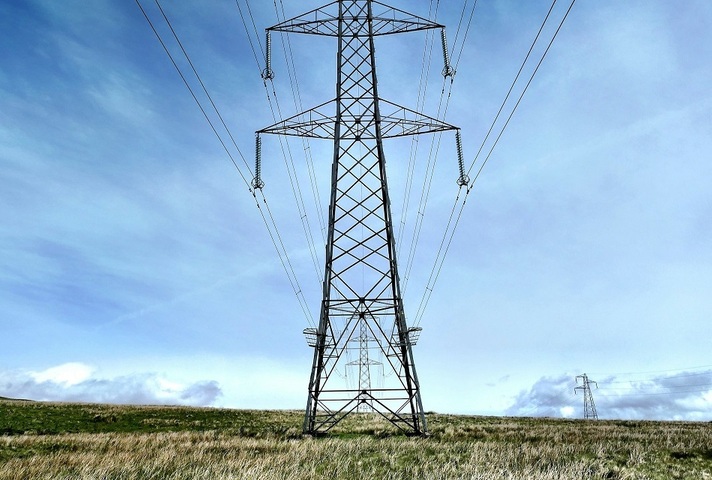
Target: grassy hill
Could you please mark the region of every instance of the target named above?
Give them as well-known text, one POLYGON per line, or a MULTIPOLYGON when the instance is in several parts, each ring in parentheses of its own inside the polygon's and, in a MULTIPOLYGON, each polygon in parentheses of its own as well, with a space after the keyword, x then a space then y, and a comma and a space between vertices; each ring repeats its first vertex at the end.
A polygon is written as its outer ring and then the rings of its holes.
POLYGON ((208 479, 212 480, 233 479, 437 479, 712 479, 712 423, 605 421, 460 416, 428 414, 431 435, 427 438, 411 438, 396 434, 388 424, 368 414, 353 415, 327 438, 304 438, 300 435, 302 412, 65 404, 0 400, 0 479, 208 479))

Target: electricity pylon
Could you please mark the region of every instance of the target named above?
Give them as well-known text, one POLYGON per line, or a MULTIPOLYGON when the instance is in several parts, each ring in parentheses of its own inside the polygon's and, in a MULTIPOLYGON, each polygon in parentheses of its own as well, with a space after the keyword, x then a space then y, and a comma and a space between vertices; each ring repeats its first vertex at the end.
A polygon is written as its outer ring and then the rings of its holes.
POLYGON ((584 419, 590 419, 597 420, 598 416, 590 387, 590 383, 596 384, 597 389, 597 382, 590 380, 585 373, 576 377, 577 386, 580 378, 582 381, 582 385, 575 387, 574 392, 582 389, 584 398, 584 419))
MULTIPOLYGON (((368 324, 366 315, 361 314, 359 321, 359 336, 357 340, 359 345, 359 359, 345 364, 348 366, 358 366, 358 387, 359 391, 371 391, 371 366, 382 365, 382 362, 376 361, 369 357, 370 343, 374 338, 369 335, 368 330, 368 324)), ((373 411, 372 402, 367 401, 359 404, 357 410, 360 412, 368 412, 373 411)), ((377 321, 377 319, 368 319, 372 321, 377 321)))
POLYGON ((261 75, 267 81, 275 77, 271 68, 270 37, 273 32, 299 33, 336 37, 338 42, 336 98, 258 131, 255 189, 265 186, 260 176, 260 134, 277 134, 334 140, 323 293, 318 327, 304 330, 308 343, 314 350, 303 429, 308 434, 325 434, 351 412, 368 410, 380 414, 406 433, 427 434, 427 427, 412 350, 421 328, 409 328, 406 322, 399 281, 383 144, 385 138, 456 130, 460 169, 459 186, 470 183, 463 171, 459 130, 454 126, 380 98, 377 87, 374 38, 378 36, 441 28, 445 65, 443 75, 452 77, 455 73, 449 62, 443 26, 373 0, 339 0, 267 28, 266 67, 261 75), (346 369, 353 343, 359 343, 359 387, 355 388, 340 383, 340 368, 346 369), (380 363, 384 369, 383 386, 372 387, 369 368, 380 363), (379 363, 368 355, 371 350, 378 355, 379 363))

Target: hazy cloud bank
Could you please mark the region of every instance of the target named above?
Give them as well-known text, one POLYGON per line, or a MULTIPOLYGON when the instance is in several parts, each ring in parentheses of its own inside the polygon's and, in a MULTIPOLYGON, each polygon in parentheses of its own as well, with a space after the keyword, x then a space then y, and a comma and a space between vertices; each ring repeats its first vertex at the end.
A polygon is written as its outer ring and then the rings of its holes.
MULTIPOLYGON (((609 376, 602 378, 591 377, 598 385, 591 384, 592 393, 599 417, 603 419, 694 420, 712 420, 712 370, 705 370, 653 376, 643 379, 632 379, 622 376, 609 376)), ((579 418, 583 417, 583 396, 581 390, 574 392, 576 386, 575 375, 567 374, 554 377, 544 377, 535 382, 530 389, 522 391, 505 413, 511 415, 579 418)))
POLYGON ((144 373, 121 376, 113 378, 100 378, 91 366, 79 363, 68 363, 37 372, 29 371, 14 371, 0 372, 0 396, 41 401, 86 402, 124 404, 156 404, 206 406, 212 405, 223 393, 217 381, 208 380, 187 384, 175 382, 155 373, 144 373))

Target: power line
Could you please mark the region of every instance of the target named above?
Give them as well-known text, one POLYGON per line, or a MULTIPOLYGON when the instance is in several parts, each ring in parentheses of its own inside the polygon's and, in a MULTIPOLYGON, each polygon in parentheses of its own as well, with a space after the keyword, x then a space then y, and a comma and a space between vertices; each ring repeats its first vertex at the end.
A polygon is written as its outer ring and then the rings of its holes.
POLYGON ((681 375, 676 375, 660 377, 654 377, 651 379, 635 379, 603 382, 600 383, 607 385, 624 384, 642 383, 649 382, 656 380, 673 380, 681 378, 697 377, 701 376, 705 376, 712 377, 712 371, 701 372, 701 373, 681 375))
MULTIPOLYGON (((411 140, 410 153, 409 160, 404 188, 403 201, 401 209, 401 218, 398 226, 396 251, 400 251, 403 241, 405 237, 404 232, 407 224, 417 153, 419 145, 419 136, 414 136, 411 140)), ((431 67, 434 32, 428 31, 425 36, 418 91, 418 97, 416 103, 416 111, 423 111, 426 100, 426 95, 429 83, 429 75, 431 67)), ((433 0, 431 0, 428 18, 435 22, 437 19, 439 4, 439 0, 433 13, 433 0)), ((407 284, 407 276, 404 276, 404 288, 407 284)))
MULTIPOLYGON (((274 227, 279 245, 289 267, 289 271, 293 279, 293 283, 290 281, 297 297, 311 327, 315 325, 312 317, 302 290, 300 286, 295 272, 283 241, 282 238, 277 229, 275 220, 270 209, 266 199, 263 194, 262 189, 258 189, 262 197, 263 202, 267 210, 271 223, 274 227)), ((278 254, 280 254, 280 261, 282 258, 278 248, 278 254)), ((284 271, 288 271, 286 267, 284 271)))
MULTIPOLYGON (((313 325, 313 321, 296 274, 266 199, 261 191, 263 202, 268 213, 267 217, 260 206, 257 196, 225 143, 187 80, 164 41, 139 0, 135 0, 144 17, 176 70, 186 86, 235 168, 253 196, 256 205, 283 267, 304 314, 308 322, 313 325)), ((157 5, 174 36, 210 101, 216 112, 222 121, 220 114, 193 64, 190 60, 175 31, 157 0, 155 0, 157 5)), ((233 144, 244 162, 245 160, 233 138, 233 144)), ((223 121, 223 125, 229 135, 229 130, 223 121)))
MULTIPOLYGON (((442 139, 442 131, 431 137, 430 146, 417 213, 407 261, 405 269, 405 274, 403 278, 403 293, 405 293, 409 284, 410 276, 415 261, 417 249, 424 221, 426 210, 428 204, 442 139)), ((445 35, 443 29, 442 37, 445 65, 443 72, 443 82, 437 112, 435 118, 444 121, 448 112, 454 81, 454 69, 451 68, 448 62, 448 58, 445 35), (451 81, 447 83, 448 75, 451 81), (444 95, 447 88, 447 96, 444 95)), ((444 231, 444 236, 448 233, 444 231)))
POLYGON ((601 387, 604 392, 614 392, 609 394, 604 393, 603 397, 616 398, 623 396, 641 396, 674 395, 693 393, 705 393, 712 390, 712 385, 709 381, 712 376, 712 370, 693 373, 689 373, 689 370, 704 368, 712 368, 712 364, 703 366, 642 372, 628 372, 606 375, 615 378, 620 375, 640 375, 663 374, 646 378, 607 381, 601 382, 601 387), (675 385, 662 384, 676 381, 677 379, 703 377, 706 381, 702 383, 675 385), (610 387, 610 385, 627 385, 610 387), (682 374, 674 374, 678 371, 682 374), (662 389, 668 391, 658 391, 662 389))
POLYGON ((677 395, 687 393, 706 393, 710 392, 710 387, 705 389, 683 390, 678 390, 666 392, 632 392, 617 394, 599 394, 599 396, 609 398, 619 398, 623 396, 629 397, 646 396, 656 396, 677 395))
MULTIPOLYGON (((291 186, 305 235, 306 242, 309 249, 316 275, 316 281, 317 285, 321 282, 316 247, 298 175, 288 136, 280 140, 291 186), (284 145, 286 145, 287 155, 284 155, 284 145)), ((302 112, 302 105, 293 52, 291 46, 291 41, 287 35, 280 35, 282 46, 295 108, 302 112)), ((313 161, 311 157, 308 138, 301 138, 304 149, 306 163, 312 167, 307 169, 311 179, 310 183, 317 212, 321 211, 318 200, 318 187, 314 176, 313 161)), ((283 4, 280 0, 282 16, 280 19, 280 10, 275 0, 273 4, 278 23, 286 18, 283 4)), ((272 84, 278 116, 283 117, 281 107, 274 86, 273 78, 268 79, 272 84)), ((322 237, 325 243, 323 215, 316 214, 321 226, 322 237)))
POLYGON ((180 69, 172 55, 152 22, 141 4, 139 0, 135 0, 141 11, 164 50, 173 65, 198 106, 209 125, 239 174, 249 191, 251 188, 250 183, 242 172, 236 161, 219 134, 213 123, 210 119, 195 93, 180 69))
POLYGON ((262 200, 268 213, 266 217, 255 193, 262 190, 258 189, 253 194, 257 208, 262 218, 278 257, 287 276, 289 282, 305 317, 310 325, 314 325, 313 319, 305 298, 282 240, 275 223, 266 199, 263 195, 262 200), (270 228, 270 221, 272 226, 270 228))
MULTIPOLYGON (((517 109, 522 99, 529 87, 534 77, 538 71, 549 50, 557 36, 576 0, 573 0, 547 47, 536 67, 529 79, 510 114, 491 148, 471 184, 470 189, 472 187, 478 178, 484 167, 498 143, 517 109)), ((473 164, 471 168, 474 167, 474 161, 473 164)))
MULTIPOLYGON (((321 281, 319 272, 318 257, 310 223, 306 208, 297 170, 294 163, 294 158, 289 141, 280 137, 279 142, 289 179, 290 184, 297 208, 314 269, 317 284, 321 281)), ((281 107, 272 75, 263 75, 264 85, 272 116, 275 121, 282 116, 281 107), (268 80, 272 87, 271 91, 267 84, 268 80)), ((252 40, 252 36, 246 20, 238 1, 236 2, 245 32, 250 40, 258 69, 262 72, 260 62, 256 55, 252 40)), ((269 55, 270 46, 266 44, 267 52, 263 51, 261 45, 249 1, 245 0, 245 2, 260 50, 263 55, 269 55)), ((285 59, 287 64, 292 90, 295 95, 295 103, 298 95, 298 86, 294 87, 292 71, 294 67, 294 62, 289 60, 285 50, 285 59)), ((316 183, 312 178, 311 184, 315 200, 318 196, 318 190, 315 191, 316 183)), ((313 162, 310 162, 310 154, 306 164, 311 165, 310 171, 313 178, 313 162)), ((275 12, 279 21, 279 11, 275 2, 275 12)), ((309 151, 308 144, 303 141, 305 152, 309 151)), ((322 218, 317 215, 321 223, 322 218)))
MULTIPOLYGON (((633 386, 625 388, 608 388, 605 390, 624 391, 634 391, 649 387, 654 388, 665 388, 669 389, 682 388, 712 387, 712 383, 707 383, 703 384, 684 385, 674 386, 670 386, 658 385, 654 384, 648 385, 633 386)), ((607 384, 602 383, 603 387, 607 384)))
MULTIPOLYGON (((497 122, 524 68, 527 63, 530 56, 556 4, 557 0, 554 0, 551 5, 522 63, 498 111, 493 120, 489 129, 482 142, 468 171, 468 176, 472 170, 497 122)), ((506 123, 499 135, 506 129, 506 123)), ((512 115, 516 109, 516 105, 512 112, 512 115)), ((526 87, 522 94, 526 91, 526 87)))
MULTIPOLYGON (((572 1, 559 24, 546 49, 542 55, 536 67, 530 77, 525 87, 519 97, 514 107, 510 113, 504 125, 500 131, 494 143, 490 149, 487 156, 478 171, 476 175, 469 184, 465 195, 462 200, 459 213, 450 235, 448 242, 448 247, 444 250, 444 254, 440 261, 438 269, 441 269, 453 238, 466 203, 466 200, 472 190, 484 167, 488 161, 508 125, 534 77, 538 71, 545 58, 575 3, 575 0, 572 1)), ((434 284, 430 287, 426 287, 426 295, 429 300, 434 284)), ((468 171, 468 176, 475 164, 479 155, 479 150, 477 155, 473 161, 472 165, 468 171)), ((536 38, 538 37, 551 12, 552 5, 541 28, 536 38)), ((456 206, 460 198, 459 191, 454 203, 456 206)), ((420 313, 421 317, 427 305, 427 300, 420 313)), ((494 126, 496 119, 501 114, 501 107, 492 125, 494 126)), ((504 105, 510 94, 509 92, 503 103, 504 105)), ((489 131, 482 145, 484 146, 486 139, 490 133, 489 131)), ((528 53, 526 58, 530 57, 528 53)), ((482 147, 479 148, 481 152, 482 147)))
MULTIPOLYGON (((673 369, 656 370, 648 371, 621 372, 608 373, 604 373, 598 372, 594 374, 601 376, 611 376, 634 375, 654 374, 658 373, 681 372, 686 372, 692 370, 701 369, 705 368, 712 369, 712 365, 700 365, 702 366, 685 367, 673 369)), ((705 374, 709 372, 702 372, 699 374, 705 374)), ((690 375, 696 375, 695 373, 690 375)))
MULTIPOLYGON (((295 164, 290 142, 286 139, 279 138, 280 147, 288 174, 291 187, 314 268, 317 285, 321 280, 319 274, 318 257, 308 213, 305 203, 299 178, 295 164)), ((274 121, 283 116, 281 106, 272 75, 270 70, 270 74, 263 74, 264 86, 274 121), (268 85, 270 81, 271 91, 268 85)), ((285 61, 289 75, 290 84, 297 108, 301 102, 293 57, 290 61, 291 49, 291 43, 285 44, 283 39, 285 61)), ((302 139, 310 178, 310 184, 317 211, 319 211, 319 196, 309 144, 307 140, 302 139)), ((259 44, 259 38, 250 6, 249 1, 245 0, 257 41, 259 44)), ((242 22, 249 39, 252 35, 238 2, 242 22)), ((266 51, 262 52, 266 58, 271 54, 268 33, 266 51)), ((317 214, 323 237, 325 228, 322 217, 317 214)), ((278 22, 280 19, 280 12, 275 0, 274 5, 278 22)), ((258 68, 262 71, 257 57, 258 68)), ((268 64, 265 72, 270 68, 268 64)))
MULTIPOLYGON (((432 294, 434 287, 438 280, 446 257, 449 250, 466 202, 466 194, 454 224, 452 222, 453 215, 459 201, 461 189, 458 189, 458 192, 436 256, 430 274, 420 305, 416 314, 415 325, 418 326, 424 315, 426 307, 432 294)), ((454 69, 456 71, 467 40, 477 4, 477 0, 475 0, 470 11, 466 29, 461 42, 454 69)), ((460 20, 458 26, 452 48, 453 52, 457 49, 458 40, 467 7, 468 0, 465 0, 460 16, 460 20)), ((451 78, 445 110, 447 111, 453 87, 453 79, 451 78)))
MULTIPOLYGON (((459 199, 460 189, 458 195, 451 211, 446 228, 445 234, 441 240, 433 267, 425 287, 425 292, 422 298, 419 306, 416 312, 414 326, 419 326, 424 314, 426 308, 438 279, 446 256, 449 250, 455 230, 462 214, 462 207, 460 210, 451 231, 450 227, 459 199), (449 239, 447 233, 451 232, 449 239)), ((462 205, 464 208, 464 199, 462 205)))
MULTIPOLYGON (((238 0, 235 1, 237 7, 244 27, 247 34, 247 38, 250 46, 259 71, 261 72, 261 66, 260 61, 250 34, 247 25, 242 9, 238 0)), ((257 36, 259 46, 261 51, 261 55, 263 56, 262 47, 259 41, 259 36, 257 36)), ((252 16, 251 11, 250 12, 250 16, 252 16)))
MULTIPOLYGON (((454 68, 457 70, 461 58, 463 53, 465 44, 470 31, 475 11, 477 4, 477 0, 475 0, 471 9, 467 25, 460 48, 459 53, 455 57, 455 61, 454 68)), ((463 6, 463 12, 461 15, 461 21, 464 14, 467 2, 466 0, 463 6)), ((457 44, 457 35, 456 40, 453 44, 453 52, 455 51, 457 44)), ((458 32, 460 28, 458 25, 458 32)))
POLYGON ((219 110, 208 91, 205 85, 178 36, 171 23, 160 4, 159 0, 155 0, 155 2, 181 50, 189 64, 195 76, 199 82, 203 90, 219 119, 224 128, 231 140, 233 145, 242 159, 249 172, 250 168, 246 161, 244 156, 240 150, 230 130, 227 126, 219 110))

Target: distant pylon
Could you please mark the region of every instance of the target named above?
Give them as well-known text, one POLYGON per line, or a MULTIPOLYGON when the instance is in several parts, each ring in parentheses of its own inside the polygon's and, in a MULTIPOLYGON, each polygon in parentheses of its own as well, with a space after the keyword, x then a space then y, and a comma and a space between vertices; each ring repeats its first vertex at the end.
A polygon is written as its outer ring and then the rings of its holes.
MULTIPOLYGON (((359 338, 357 339, 359 346, 359 360, 347 363, 347 366, 358 366, 359 376, 359 382, 358 387, 359 391, 371 391, 371 375, 370 371, 372 366, 382 365, 382 363, 369 358, 369 343, 376 339, 369 335, 368 323, 378 321, 374 318, 367 319, 365 314, 360 314, 359 324, 360 324, 359 338)), ((368 412, 372 411, 372 401, 368 400, 360 403, 357 409, 360 412, 368 412)))
POLYGON ((582 389, 584 398, 584 419, 598 420, 598 417, 594 401, 590 387, 591 383, 595 384, 598 389, 597 382, 590 380, 586 374, 576 376, 576 380, 577 386, 581 378, 582 384, 574 388, 574 392, 582 389))

